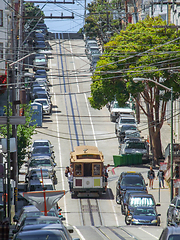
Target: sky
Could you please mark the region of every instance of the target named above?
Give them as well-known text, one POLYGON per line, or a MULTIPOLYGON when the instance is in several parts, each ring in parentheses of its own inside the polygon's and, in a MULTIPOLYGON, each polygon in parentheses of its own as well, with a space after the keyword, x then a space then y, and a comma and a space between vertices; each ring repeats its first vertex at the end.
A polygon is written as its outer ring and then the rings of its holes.
MULTIPOLYGON (((50 16, 52 13, 52 16, 61 16, 62 12, 64 16, 72 16, 72 13, 74 13, 74 19, 45 19, 45 22, 50 32, 54 32, 58 33, 65 32, 78 32, 78 30, 82 27, 83 27, 85 7, 85 0, 75 0, 75 4, 47 4, 49 3, 43 4, 39 4, 41 3, 35 4, 37 5, 41 8, 45 15, 46 16, 50 16)), ((92 2, 89 0, 87 0, 87 3, 92 2)), ((73 1, 71 0, 65 0, 66 1, 73 1)), ((63 0, 59 0, 59 1, 63 1, 63 0)))

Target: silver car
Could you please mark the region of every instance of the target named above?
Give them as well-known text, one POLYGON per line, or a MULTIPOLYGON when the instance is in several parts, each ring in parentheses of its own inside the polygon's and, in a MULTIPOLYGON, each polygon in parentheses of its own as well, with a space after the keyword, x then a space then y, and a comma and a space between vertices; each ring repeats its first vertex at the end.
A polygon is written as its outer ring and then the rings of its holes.
POLYGON ((120 155, 125 154, 137 154, 139 153, 143 155, 142 158, 146 160, 150 159, 149 158, 149 144, 148 146, 147 142, 143 141, 144 142, 140 141, 130 141, 130 140, 120 145, 119 149, 119 153, 120 155))

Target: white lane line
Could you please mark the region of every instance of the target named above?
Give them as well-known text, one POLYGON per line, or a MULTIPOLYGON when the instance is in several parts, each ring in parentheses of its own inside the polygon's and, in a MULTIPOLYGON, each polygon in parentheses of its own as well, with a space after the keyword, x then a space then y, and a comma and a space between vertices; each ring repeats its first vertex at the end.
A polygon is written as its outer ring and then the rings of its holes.
POLYGON ((156 239, 160 239, 159 238, 155 236, 143 229, 143 228, 140 227, 138 228, 151 236, 156 239))
MULTIPOLYGON (((76 69, 74 59, 72 48, 71 42, 69 39, 70 51, 72 55, 73 66, 75 71, 76 71, 76 69)), ((75 77, 77 85, 77 90, 79 94, 80 91, 79 87, 78 78, 76 72, 75 73, 75 77)))
POLYGON ((92 130, 95 143, 95 146, 98 147, 97 144, 95 133, 95 132, 92 119, 89 107, 87 97, 85 93, 84 92, 84 96, 87 108, 90 122, 92 130))
MULTIPOLYGON (((62 160, 61 149, 60 138, 60 134, 58 120, 57 109, 55 113, 56 119, 57 134, 58 140, 58 148, 59 154, 58 154, 60 162, 60 167, 61 177, 62 187, 63 191, 65 189, 64 180, 64 175, 62 167, 62 160)), ((66 194, 63 198, 64 202, 64 207, 66 222, 68 224, 67 212, 66 203, 66 194)), ((53 85, 53 78, 51 78, 52 90, 52 91, 54 98, 55 105, 57 106, 57 102, 56 95, 54 92, 53 85)), ((50 66, 51 72, 52 70, 51 65, 52 67, 51 57, 50 60, 50 66)))
POLYGON ((80 236, 81 240, 86 240, 86 239, 82 234, 79 229, 76 228, 78 227, 73 226, 73 227, 76 231, 79 236, 80 236))

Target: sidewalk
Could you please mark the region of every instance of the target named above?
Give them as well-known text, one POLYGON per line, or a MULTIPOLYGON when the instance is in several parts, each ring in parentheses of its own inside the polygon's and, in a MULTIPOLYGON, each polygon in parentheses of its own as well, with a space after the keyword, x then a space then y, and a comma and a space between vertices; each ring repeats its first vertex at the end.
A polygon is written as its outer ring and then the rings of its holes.
MULTIPOLYGON (((162 205, 158 207, 157 208, 157 212, 162 215, 161 216, 160 218, 161 220, 161 227, 165 228, 166 226, 167 210, 169 206, 170 202, 170 189, 166 181, 165 184, 165 188, 160 188, 159 190, 159 179, 156 180, 156 177, 154 181, 153 189, 150 189, 147 185, 148 193, 153 195, 155 199, 156 203, 160 203, 162 205)), ((154 170, 155 172, 155 176, 157 176, 157 174, 158 170, 154 170)), ((146 176, 145 180, 147 184, 148 182, 148 180, 146 176)))

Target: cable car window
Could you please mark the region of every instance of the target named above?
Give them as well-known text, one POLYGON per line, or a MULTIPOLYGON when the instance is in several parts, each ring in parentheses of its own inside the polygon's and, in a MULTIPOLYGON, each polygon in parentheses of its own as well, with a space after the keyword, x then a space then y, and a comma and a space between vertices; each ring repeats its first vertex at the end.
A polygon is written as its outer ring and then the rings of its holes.
POLYGON ((100 164, 93 164, 93 175, 96 176, 100 176, 100 168, 101 170, 100 164))
POLYGON ((75 176, 82 176, 82 164, 75 164, 75 176))
POLYGON ((84 163, 84 176, 92 176, 92 163, 84 163))
POLYGON ((101 155, 93 154, 85 154, 81 155, 76 155, 76 158, 79 159, 101 159, 100 156, 101 155))

